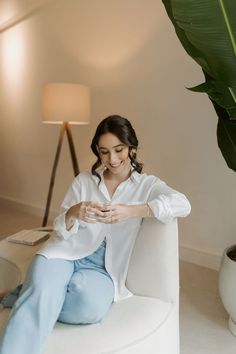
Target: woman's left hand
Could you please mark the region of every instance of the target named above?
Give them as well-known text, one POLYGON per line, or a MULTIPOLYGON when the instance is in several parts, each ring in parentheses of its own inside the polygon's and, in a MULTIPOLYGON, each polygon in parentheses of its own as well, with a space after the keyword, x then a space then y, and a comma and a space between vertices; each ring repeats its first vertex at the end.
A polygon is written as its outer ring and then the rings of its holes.
POLYGON ((152 216, 149 208, 148 204, 138 204, 134 205, 122 204, 115 204, 111 205, 106 205, 106 206, 103 211, 104 212, 104 216, 97 219, 100 222, 111 224, 121 222, 126 220, 130 218, 139 218, 148 217, 152 216))
POLYGON ((125 204, 114 204, 116 205, 111 205, 107 206, 105 210, 103 210, 105 215, 104 217, 100 217, 99 220, 101 222, 108 224, 118 223, 119 222, 124 221, 132 217, 133 217, 132 212, 132 206, 125 204))

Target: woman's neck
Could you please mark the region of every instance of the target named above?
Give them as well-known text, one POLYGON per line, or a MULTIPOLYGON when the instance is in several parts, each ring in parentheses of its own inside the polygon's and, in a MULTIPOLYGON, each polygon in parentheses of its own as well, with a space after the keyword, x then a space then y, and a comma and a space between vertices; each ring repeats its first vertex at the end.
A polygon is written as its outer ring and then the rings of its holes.
POLYGON ((120 173, 116 175, 116 174, 111 173, 108 169, 104 171, 104 176, 105 180, 111 181, 115 182, 120 183, 126 180, 130 177, 131 173, 131 166, 128 166, 127 169, 126 169, 120 173))

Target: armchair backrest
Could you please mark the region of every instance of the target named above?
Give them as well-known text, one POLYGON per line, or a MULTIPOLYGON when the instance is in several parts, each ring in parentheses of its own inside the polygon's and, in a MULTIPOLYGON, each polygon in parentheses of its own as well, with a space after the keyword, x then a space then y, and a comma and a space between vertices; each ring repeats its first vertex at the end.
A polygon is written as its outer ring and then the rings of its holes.
POLYGON ((160 222, 153 218, 147 218, 142 221, 140 229, 131 258, 127 278, 127 286, 134 294, 146 296, 155 297, 165 301, 178 302, 179 298, 179 266, 178 243, 178 228, 177 219, 167 224, 160 223, 160 222))

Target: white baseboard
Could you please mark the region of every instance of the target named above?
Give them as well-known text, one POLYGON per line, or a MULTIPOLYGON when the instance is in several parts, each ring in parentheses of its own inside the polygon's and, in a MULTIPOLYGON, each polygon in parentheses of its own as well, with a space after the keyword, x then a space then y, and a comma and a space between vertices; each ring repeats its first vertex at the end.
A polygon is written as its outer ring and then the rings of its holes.
POLYGON ((180 259, 184 261, 188 262, 208 268, 216 270, 219 270, 221 259, 221 255, 213 254, 208 253, 201 250, 186 247, 182 245, 180 245, 180 251, 179 249, 180 255, 180 259))
MULTIPOLYGON (((11 208, 24 213, 30 214, 34 216, 41 217, 43 221, 44 212, 45 208, 41 207, 23 202, 15 199, 3 196, 0 196, 0 205, 7 208, 11 208)), ((50 214, 49 216, 50 222, 58 215, 59 211, 59 210, 52 209, 50 210, 50 214)))
MULTIPOLYGON (((197 265, 203 266, 211 269, 218 270, 220 265, 221 256, 215 254, 211 254, 200 250, 187 247, 180 245, 180 259, 187 262, 193 263, 197 265)), ((0 204, 6 207, 13 208, 20 211, 43 218, 44 212, 44 208, 38 206, 32 205, 27 204, 21 201, 5 197, 0 197, 0 204)), ((50 210, 50 222, 59 214, 59 210, 50 210)))

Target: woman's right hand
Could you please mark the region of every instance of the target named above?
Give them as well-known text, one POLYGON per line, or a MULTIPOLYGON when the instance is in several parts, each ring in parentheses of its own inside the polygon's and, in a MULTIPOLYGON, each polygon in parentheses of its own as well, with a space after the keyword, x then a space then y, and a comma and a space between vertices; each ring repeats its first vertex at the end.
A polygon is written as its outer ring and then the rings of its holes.
POLYGON ((98 222, 98 219, 104 217, 106 212, 102 211, 103 209, 104 211, 104 205, 98 202, 88 201, 83 201, 73 206, 69 209, 68 210, 65 216, 65 221, 67 229, 68 231, 73 225, 75 220, 80 220, 84 221, 88 223, 94 223, 98 222))

